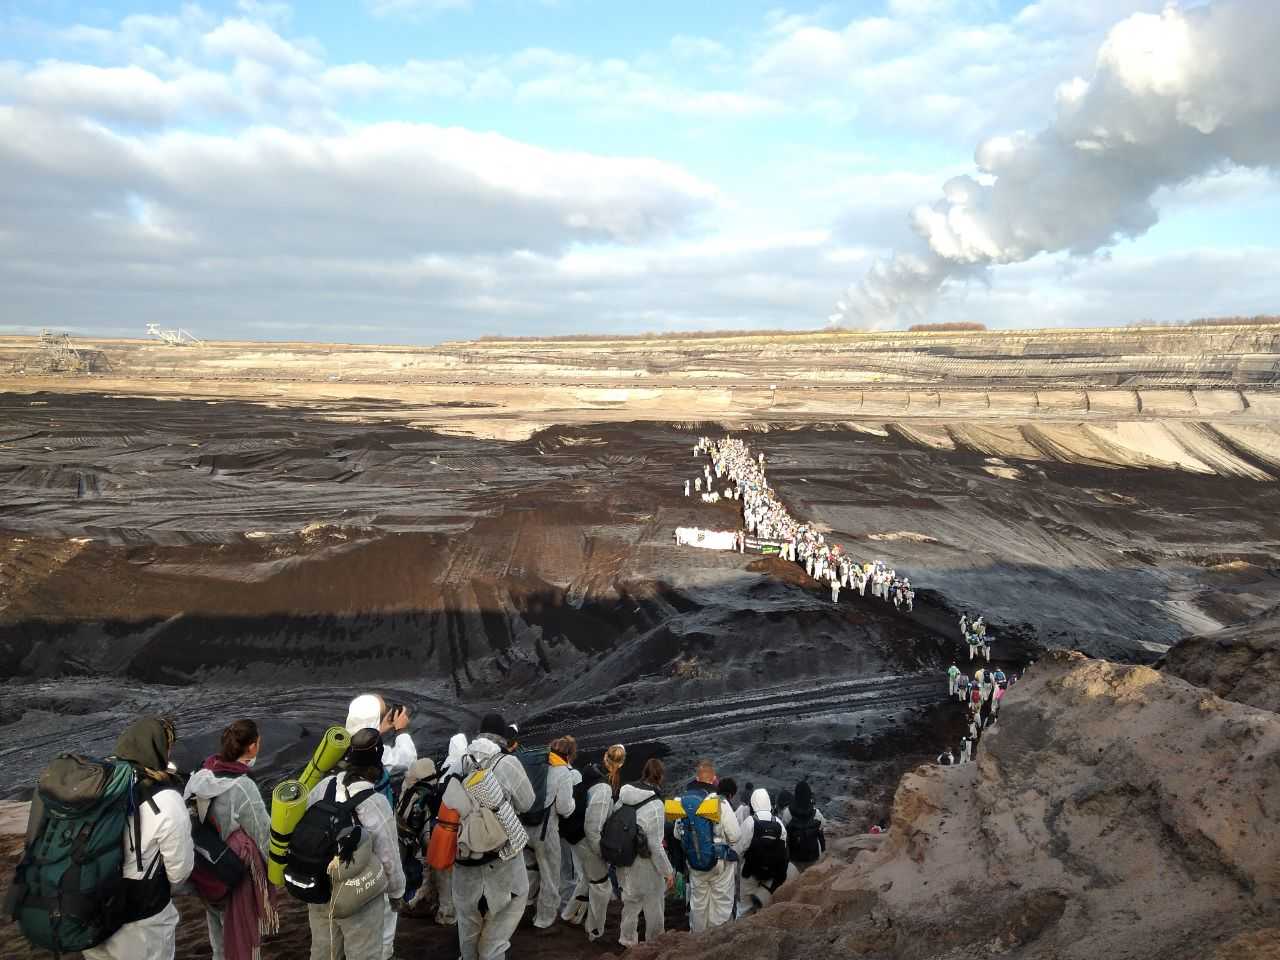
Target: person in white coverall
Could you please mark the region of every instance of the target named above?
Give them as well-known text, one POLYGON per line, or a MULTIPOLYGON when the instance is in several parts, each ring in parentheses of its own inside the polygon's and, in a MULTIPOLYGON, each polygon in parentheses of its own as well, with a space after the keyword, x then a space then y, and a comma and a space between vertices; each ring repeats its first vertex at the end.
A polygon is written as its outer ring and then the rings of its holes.
MULTIPOLYGON (((522 854, 508 860, 494 859, 471 863, 461 858, 455 861, 452 888, 458 931, 461 960, 505 960, 512 937, 524 913, 528 899, 528 877, 522 854), (483 898, 487 911, 482 916, 480 904, 483 898)), ((468 745, 463 766, 465 774, 485 764, 497 779, 516 813, 526 813, 535 802, 535 794, 520 759, 506 753, 508 726, 499 715, 489 714, 482 719, 480 735, 468 745)))
POLYGON ((603 764, 606 780, 591 787, 587 794, 587 807, 584 826, 586 835, 579 847, 579 855, 587 883, 588 909, 585 923, 588 939, 592 941, 599 939, 604 933, 608 905, 613 895, 612 882, 600 849, 601 836, 604 824, 613 809, 616 794, 620 787, 620 774, 627 754, 623 745, 613 745, 604 753, 603 764))
POLYGON ((143 917, 126 923, 103 943, 82 952, 85 960, 174 960, 179 913, 172 901, 169 888, 187 881, 195 862, 190 819, 183 797, 169 771, 169 752, 176 736, 172 723, 156 717, 146 717, 128 726, 116 743, 115 758, 131 763, 135 771, 135 794, 145 798, 139 802, 140 847, 134 848, 134 824, 131 817, 123 838, 125 894, 133 904, 136 899, 143 917))
MULTIPOLYGON (((236 720, 222 731, 220 752, 206 759, 202 768, 191 775, 184 791, 184 800, 193 800, 201 820, 210 816, 224 842, 239 828, 251 838, 265 860, 269 856, 270 817, 259 789, 248 773, 259 752, 261 743, 258 725, 252 720, 236 720)), ((206 904, 206 915, 213 960, 223 960, 225 908, 206 904)))
MULTIPOLYGON (((347 960, 391 957, 385 938, 385 915, 395 916, 404 895, 406 882, 401 863, 395 814, 385 796, 376 791, 358 805, 355 811, 363 832, 369 836, 373 855, 380 862, 387 881, 386 891, 350 917, 343 919, 330 918, 328 904, 308 904, 308 917, 311 934, 311 960, 329 960, 334 956, 345 956, 347 960)), ((342 802, 363 791, 373 788, 382 775, 381 759, 383 746, 376 730, 366 728, 354 734, 347 758, 347 771, 323 778, 308 795, 308 808, 323 799, 331 782, 336 780, 335 800, 342 802)))
POLYGON ((571 764, 572 746, 562 741, 557 741, 549 747, 550 768, 547 774, 546 795, 547 807, 543 824, 528 828, 529 844, 535 856, 539 877, 534 926, 541 929, 549 928, 554 924, 560 905, 561 848, 559 832, 559 817, 572 815, 574 809, 572 768, 571 764))
POLYGON ((623 785, 615 809, 624 805, 636 807, 637 826, 645 841, 645 848, 632 866, 618 868, 622 897, 622 910, 619 943, 628 947, 638 943, 638 920, 642 912, 645 920, 645 941, 654 940, 665 931, 665 894, 674 884, 674 871, 663 846, 665 810, 660 793, 665 775, 664 767, 658 758, 650 758, 644 767, 640 783, 623 785))
MULTIPOLYGON (((734 848, 740 857, 744 859, 754 837, 756 822, 768 822, 775 819, 767 791, 763 788, 757 788, 751 793, 749 807, 744 805, 745 813, 741 811, 738 818, 741 826, 740 837, 734 848)), ((741 879, 739 916, 744 916, 755 910, 768 906, 774 893, 760 878, 743 874, 741 879)), ((788 864, 787 879, 799 874, 794 865, 788 864)), ((781 842, 785 851, 786 830, 779 820, 781 831, 781 842)))
MULTIPOLYGON (((720 857, 711 869, 703 871, 690 868, 689 922, 691 931, 695 933, 724 924, 731 918, 735 891, 736 872, 734 863, 720 857)), ((714 827, 714 842, 725 849, 731 849, 741 836, 737 818, 727 803, 717 797, 721 808, 720 816, 714 827)), ((714 795, 716 775, 713 762, 703 759, 698 765, 696 778, 686 787, 686 792, 700 792, 706 795, 714 795)), ((686 810, 686 814, 692 816, 695 812, 686 810)), ((683 824, 677 824, 678 835, 683 824)))
MULTIPOLYGON (((456 923, 452 892, 453 867, 446 870, 430 869, 438 894, 438 903, 435 919, 440 925, 451 926, 456 923)), ((463 759, 468 743, 468 737, 463 733, 456 733, 450 740, 447 757, 442 766, 440 776, 441 783, 453 773, 461 773, 463 759)))
POLYGON ((372 728, 378 730, 384 741, 382 764, 386 771, 393 776, 405 773, 418 756, 415 744, 407 729, 410 718, 408 708, 403 708, 393 716, 389 713, 382 697, 372 694, 365 694, 354 699, 350 705, 345 725, 347 732, 353 735, 361 729, 372 728))
MULTIPOLYGON (((403 775, 417 759, 416 747, 407 729, 410 717, 406 706, 393 713, 389 711, 383 697, 373 694, 357 696, 350 704, 345 726, 347 732, 353 736, 361 729, 376 729, 383 739, 382 765, 388 775, 403 775)), ((399 916, 387 906, 384 918, 383 941, 383 960, 391 960, 394 954, 394 940, 399 916)))

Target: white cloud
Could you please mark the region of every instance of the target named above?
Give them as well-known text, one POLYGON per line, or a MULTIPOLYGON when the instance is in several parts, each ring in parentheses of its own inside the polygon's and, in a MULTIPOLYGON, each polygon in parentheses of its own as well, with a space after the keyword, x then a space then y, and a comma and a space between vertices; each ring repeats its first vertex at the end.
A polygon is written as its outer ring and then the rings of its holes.
POLYGON ((366 0, 366 5, 375 16, 418 16, 435 14, 450 11, 471 9, 472 4, 471 0, 366 0))
POLYGON ((227 19, 203 36, 202 42, 207 52, 215 56, 254 60, 271 66, 298 71, 308 70, 318 65, 318 57, 282 37, 265 23, 241 19, 227 19))

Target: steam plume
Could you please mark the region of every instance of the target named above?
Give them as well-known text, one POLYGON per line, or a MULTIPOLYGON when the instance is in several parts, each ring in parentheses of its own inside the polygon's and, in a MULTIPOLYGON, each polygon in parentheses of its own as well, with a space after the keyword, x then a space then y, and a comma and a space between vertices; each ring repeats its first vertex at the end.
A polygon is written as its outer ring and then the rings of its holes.
POLYGON ((1148 231, 1159 219, 1151 199, 1157 190, 1235 166, 1275 168, 1280 159, 1280 70, 1274 66, 1275 51, 1280 48, 1280 2, 1276 0, 1219 0, 1211 5, 1185 9, 1170 4, 1161 14, 1136 14, 1113 27, 1098 52, 1093 80, 1077 79, 1058 87, 1055 122, 1040 132, 994 137, 979 144, 974 157, 981 177, 958 176, 944 184, 942 200, 913 210, 910 221, 921 242, 917 250, 896 252, 890 259, 876 261, 862 280, 850 288, 831 320, 873 326, 916 320, 928 313, 947 282, 1054 251, 1085 255, 1148 231))

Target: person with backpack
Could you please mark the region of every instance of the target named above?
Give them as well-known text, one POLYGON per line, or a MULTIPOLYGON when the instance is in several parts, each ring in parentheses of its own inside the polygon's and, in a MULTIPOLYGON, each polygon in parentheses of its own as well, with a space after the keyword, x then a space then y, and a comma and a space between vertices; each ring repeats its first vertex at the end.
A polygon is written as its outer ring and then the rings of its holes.
POLYGON ((685 815, 676 823, 676 834, 681 844, 689 873, 689 919, 691 932, 699 932, 723 924, 731 918, 734 904, 737 855, 732 846, 741 838, 737 817, 717 793, 715 768, 712 760, 704 759, 698 762, 695 776, 679 799, 685 815))
POLYGON ((553 927, 560 908, 560 880, 562 864, 559 824, 561 819, 574 813, 572 766, 569 757, 573 750, 562 739, 554 742, 545 750, 524 751, 519 754, 525 766, 535 793, 535 802, 529 813, 521 817, 529 832, 529 846, 534 857, 539 880, 533 924, 536 929, 544 930, 553 927))
POLYGON ((442 802, 460 813, 459 839, 452 886, 462 960, 504 960, 512 937, 524 913, 528 898, 528 880, 522 853, 528 838, 518 816, 534 806, 534 792, 521 760, 507 752, 509 727, 498 714, 488 714, 481 720, 480 733, 468 746, 462 762, 462 779, 451 779, 442 802))
POLYGON ((609 874, 609 866, 604 859, 601 849, 601 841, 604 825, 611 813, 621 787, 621 771, 626 759, 626 748, 618 743, 607 748, 603 758, 604 777, 589 787, 585 795, 584 835, 578 851, 583 870, 582 882, 586 885, 587 906, 585 925, 589 942, 596 940, 604 935, 608 905, 613 895, 612 881, 609 874))
POLYGON ((384 931, 387 910, 398 912, 405 887, 394 811, 386 797, 373 786, 382 778, 384 747, 378 730, 368 727, 353 734, 344 771, 326 777, 308 794, 308 809, 292 834, 285 876, 286 889, 307 903, 311 937, 311 960, 325 960, 345 954, 346 960, 385 960, 384 931))
MULTIPOLYGON (((260 947, 262 929, 278 928, 278 920, 265 877, 265 858, 269 855, 270 819, 262 794, 249 774, 262 745, 258 727, 252 719, 241 719, 222 730, 220 752, 208 757, 187 783, 184 795, 196 824, 214 829, 227 850, 245 869, 238 885, 226 891, 220 903, 206 902, 206 917, 213 960, 252 960, 260 947), (252 858, 257 868, 246 862, 252 858)), ((212 888, 220 893, 223 884, 206 855, 199 855, 191 878, 203 900, 208 895, 200 882, 206 872, 213 874, 212 888)))
MULTIPOLYGON (((114 758, 132 767, 131 809, 122 837, 126 921, 104 942, 83 951, 84 960, 173 960, 179 914, 171 898, 171 888, 186 881, 194 865, 190 818, 177 781, 170 769, 169 755, 177 734, 173 722, 153 716, 137 720, 123 731, 115 745, 114 758)), ((33 803, 32 818, 37 814, 33 803)))
POLYGON ((559 818, 559 833, 562 845, 562 863, 571 866, 573 878, 561 895, 562 904, 561 919, 573 925, 582 925, 585 921, 589 905, 589 885, 581 857, 581 851, 585 844, 585 820, 588 804, 588 795, 592 786, 607 779, 597 766, 589 765, 582 771, 573 766, 577 757, 577 744, 573 736, 564 736, 552 745, 570 761, 570 778, 574 810, 569 816, 559 818))
POLYGON ((674 886, 674 871, 663 845, 665 815, 661 792, 666 772, 660 760, 654 757, 646 761, 639 783, 622 785, 614 810, 602 831, 602 851, 607 853, 610 847, 609 835, 617 830, 624 838, 618 846, 624 848, 634 844, 634 853, 630 863, 616 864, 622 892, 622 910, 619 943, 628 947, 638 943, 638 921, 642 912, 645 920, 645 941, 656 939, 665 930, 665 893, 674 886))
POLYGON ((384 699, 377 694, 364 694, 355 698, 350 704, 345 725, 348 733, 354 736, 359 730, 371 728, 377 730, 386 742, 381 759, 381 765, 389 776, 403 775, 418 757, 417 750, 411 735, 407 731, 411 714, 406 706, 398 704, 389 709, 384 699))
POLYGON ((807 781, 801 781, 796 788, 794 798, 781 814, 781 822, 788 832, 788 850, 790 860, 801 873, 818 861, 825 850, 825 837, 823 829, 825 819, 814 803, 811 788, 807 781))
MULTIPOLYGON (((454 910, 452 890, 453 869, 451 864, 443 869, 429 863, 432 882, 437 892, 438 902, 435 917, 436 923, 446 926, 456 925, 456 915, 454 910)), ((440 767, 440 784, 442 792, 450 777, 461 774, 463 758, 469 741, 465 733, 456 733, 451 737, 446 757, 440 767)), ((441 821, 438 814, 433 817, 432 827, 433 833, 441 821)), ((444 829, 456 832, 457 825, 449 822, 444 829)))
POLYGON ((411 907, 421 902, 432 890, 431 879, 424 866, 424 856, 428 848, 432 823, 438 812, 443 790, 434 761, 429 758, 420 758, 411 765, 404 778, 400 797, 396 807, 396 818, 402 867, 406 875, 405 905, 411 907))
POLYGON ((789 862, 786 829, 773 813, 770 799, 765 789, 759 788, 750 793, 749 814, 743 823, 740 838, 735 847, 742 858, 739 917, 769 905, 772 896, 793 871, 789 862))

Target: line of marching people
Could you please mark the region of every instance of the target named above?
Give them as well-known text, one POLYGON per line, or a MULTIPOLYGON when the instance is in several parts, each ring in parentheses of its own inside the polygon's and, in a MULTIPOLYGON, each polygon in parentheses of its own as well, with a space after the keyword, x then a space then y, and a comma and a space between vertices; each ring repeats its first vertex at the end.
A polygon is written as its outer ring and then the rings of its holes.
POLYGON ((998 721, 1001 703, 1009 686, 1017 681, 1017 676, 1007 676, 1001 667, 980 667, 970 678, 953 662, 947 670, 949 696, 954 697, 965 706, 967 727, 958 750, 945 749, 937 758, 938 764, 947 765, 969 762, 974 759, 983 730, 998 721))
POLYGON ((859 561, 850 556, 843 546, 827 543, 825 537, 810 524, 799 522, 790 515, 766 480, 766 461, 763 453, 754 455, 742 440, 726 436, 722 441, 701 436, 693 449, 694 456, 708 455, 709 463, 703 465, 703 474, 691 483, 685 480, 685 496, 697 491, 705 502, 717 502, 722 498, 741 502, 745 535, 739 538, 739 550, 745 549, 745 536, 752 536, 779 544, 780 557, 803 565, 809 576, 830 587, 832 603, 838 602, 842 589, 854 591, 864 598, 869 587, 873 596, 910 613, 913 609, 915 592, 908 577, 899 575, 881 560, 859 561), (724 483, 722 492, 715 489, 717 483, 724 483))
POLYGON ((402 911, 456 927, 462 960, 502 960, 528 909, 535 929, 580 925, 590 941, 606 939, 608 903, 621 899, 620 944, 630 945, 663 933, 668 896, 684 897, 691 931, 707 930, 765 905, 785 880, 818 861, 825 849, 824 820, 806 781, 775 799, 748 784, 742 805, 733 779, 718 777, 713 761, 701 759, 684 787, 669 787, 663 763, 650 757, 635 781, 623 782, 626 749, 612 745, 598 763, 579 763, 576 741, 564 735, 543 746, 521 748, 518 728, 495 713, 484 716, 475 734, 455 734, 440 761, 420 756, 408 731, 409 711, 373 693, 352 700, 344 729, 335 728, 344 749, 324 776, 287 780, 275 789, 270 813, 252 773, 264 742, 255 720, 236 720, 223 730, 218 749, 190 774, 179 772, 172 759, 178 726, 167 718, 145 717, 127 727, 109 758, 59 757, 42 773, 32 806, 26 846, 5 905, 27 940, 56 954, 82 951, 87 960, 173 960, 180 916, 173 895, 194 895, 202 901, 214 960, 261 960, 263 943, 279 931, 281 896, 290 895, 307 905, 311 960, 392 960, 402 911), (277 831, 274 805, 289 784, 311 784, 297 799, 301 814, 287 836, 277 831))

